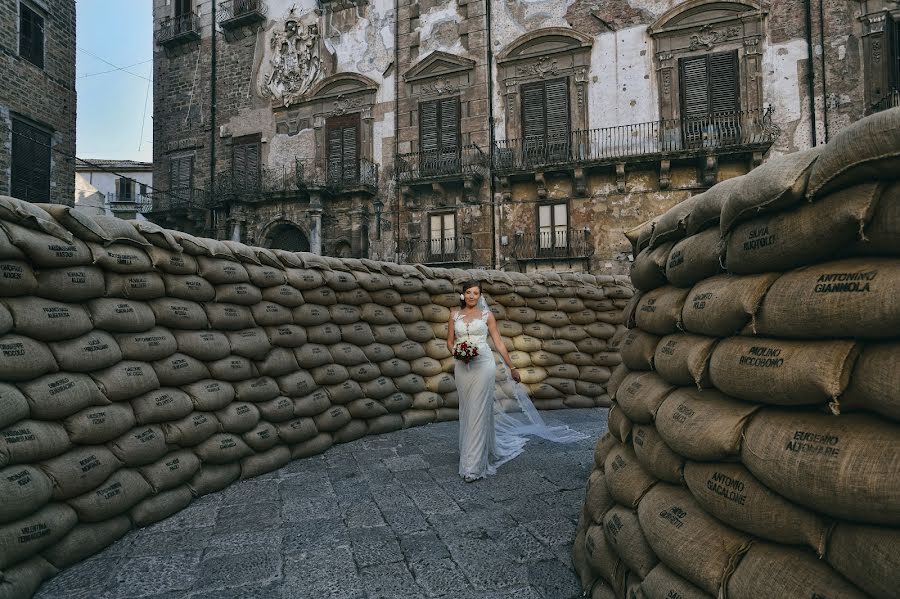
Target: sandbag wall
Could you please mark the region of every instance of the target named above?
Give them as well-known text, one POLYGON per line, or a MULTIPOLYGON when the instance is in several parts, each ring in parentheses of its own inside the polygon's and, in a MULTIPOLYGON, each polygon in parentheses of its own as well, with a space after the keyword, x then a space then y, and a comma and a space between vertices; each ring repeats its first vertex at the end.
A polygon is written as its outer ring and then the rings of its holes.
POLYGON ((621 310, 633 293, 629 284, 612 278, 575 275, 524 276, 492 271, 442 270, 275 251, 198 238, 142 222, 88 216, 62 206, 34 205, 0 196, 0 597, 29 597, 43 579, 109 545, 132 528, 160 520, 186 507, 194 498, 360 437, 458 417, 458 401, 446 339, 450 309, 459 306, 459 284, 474 277, 482 280, 502 334, 540 408, 609 405, 604 385, 619 357, 608 349, 613 336, 625 334, 621 310))
POLYGON ((900 333, 900 108, 865 119, 845 129, 827 146, 773 160, 742 177, 725 181, 634 231, 639 251, 631 275, 638 292, 624 315, 630 330, 621 344, 622 363, 609 382, 609 432, 598 441, 573 555, 585 589, 595 599, 618 598, 896 597, 900 582, 900 333))

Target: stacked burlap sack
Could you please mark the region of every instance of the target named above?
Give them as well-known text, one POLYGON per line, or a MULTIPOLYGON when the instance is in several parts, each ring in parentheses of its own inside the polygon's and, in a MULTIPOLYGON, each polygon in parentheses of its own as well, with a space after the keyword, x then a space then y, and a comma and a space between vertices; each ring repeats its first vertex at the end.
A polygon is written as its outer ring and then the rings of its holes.
POLYGON ((43 579, 109 545, 133 527, 150 524, 185 508, 195 498, 362 436, 458 418, 458 401, 446 339, 450 309, 459 306, 459 284, 474 277, 482 278, 503 337, 542 408, 609 405, 604 386, 619 358, 608 349, 613 336, 624 334, 621 309, 632 293, 630 286, 611 277, 542 275, 528 277, 492 271, 436 270, 361 260, 341 260, 197 238, 142 222, 88 216, 62 206, 34 205, 0 196, 0 597, 29 597, 43 579))
POLYGON ((900 321, 900 108, 854 123, 822 148, 773 159, 746 175, 720 183, 633 232, 639 250, 631 276, 638 292, 624 315, 631 329, 621 344, 622 363, 608 384, 615 400, 609 412, 609 432, 598 441, 573 555, 585 589, 593 598, 826 597, 896 597, 900 586, 900 321))

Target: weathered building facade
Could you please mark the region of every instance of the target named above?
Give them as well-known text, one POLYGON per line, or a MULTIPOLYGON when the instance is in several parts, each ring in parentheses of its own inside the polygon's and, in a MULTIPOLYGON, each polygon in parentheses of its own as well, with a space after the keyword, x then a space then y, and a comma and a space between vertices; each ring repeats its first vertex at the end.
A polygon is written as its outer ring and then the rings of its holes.
POLYGON ((0 0, 0 193, 33 202, 70 204, 74 202, 76 94, 75 87, 76 34, 75 27, 75 0, 0 0))
POLYGON ((813 147, 863 115, 896 102, 900 78, 900 4, 895 0, 770 2, 713 0, 605 2, 573 0, 231 0, 215 3, 216 41, 213 45, 213 5, 185 0, 155 0, 154 181, 164 192, 154 201, 149 217, 174 226, 270 247, 445 265, 491 266, 528 272, 546 268, 620 272, 627 269, 630 249, 620 233, 723 179, 746 172, 770 156, 813 147))

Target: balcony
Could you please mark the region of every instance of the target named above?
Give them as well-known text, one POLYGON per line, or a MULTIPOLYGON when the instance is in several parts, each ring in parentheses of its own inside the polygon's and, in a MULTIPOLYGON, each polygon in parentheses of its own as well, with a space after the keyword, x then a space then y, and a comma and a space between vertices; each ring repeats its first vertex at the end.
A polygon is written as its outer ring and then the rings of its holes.
POLYGON ((338 195, 350 193, 365 193, 373 195, 377 192, 379 180, 379 166, 365 159, 360 159, 354 163, 333 165, 325 168, 310 161, 305 161, 297 159, 295 169, 295 180, 298 188, 313 191, 323 191, 331 195, 338 195))
POLYGON ((138 212, 149 215, 173 212, 201 210, 205 212, 208 202, 208 192, 198 189, 182 189, 184 190, 160 191, 149 192, 143 196, 139 196, 142 200, 139 205, 138 212))
POLYGON ((875 113, 887 110, 893 108, 900 107, 900 89, 892 89, 878 101, 872 104, 870 113, 875 113))
POLYGON ((274 167, 260 168, 257 173, 250 173, 234 170, 223 171, 216 175, 215 189, 210 198, 210 206, 215 207, 238 201, 248 203, 265 201, 271 199, 281 199, 287 196, 296 196, 299 191, 297 185, 297 175, 294 167, 282 166, 274 167))
POLYGON ((114 215, 123 218, 120 214, 133 214, 137 212, 143 213, 146 205, 150 204, 151 200, 148 195, 134 194, 127 194, 105 193, 105 202, 107 209, 111 211, 114 215))
POLYGON ((461 148, 416 152, 398 155, 397 174, 400 183, 425 182, 458 179, 466 177, 484 178, 488 171, 488 156, 475 143, 461 148))
POLYGON ((425 240, 407 240, 406 245, 406 262, 408 263, 447 267, 458 267, 472 264, 472 238, 465 236, 425 240))
POLYGON ((552 232, 535 232, 531 233, 517 232, 511 243, 510 253, 517 261, 528 261, 585 260, 591 257, 595 251, 593 239, 588 229, 558 229, 552 232))
POLYGON ((218 16, 217 16, 220 26, 226 30, 231 30, 265 21, 268 8, 266 4, 260 0, 228 0, 219 3, 218 16))
POLYGON ((638 159, 644 161, 685 158, 727 153, 764 152, 773 144, 780 131, 771 121, 771 108, 764 111, 753 111, 722 113, 705 118, 673 119, 610 127, 495 142, 492 159, 493 166, 498 175, 507 175, 556 167, 571 168, 609 164, 638 159))
POLYGON ((200 31, 199 18, 194 12, 189 12, 184 14, 173 17, 166 17, 161 20, 159 29, 156 33, 156 42, 161 45, 168 48, 174 47, 184 43, 200 40, 200 31))

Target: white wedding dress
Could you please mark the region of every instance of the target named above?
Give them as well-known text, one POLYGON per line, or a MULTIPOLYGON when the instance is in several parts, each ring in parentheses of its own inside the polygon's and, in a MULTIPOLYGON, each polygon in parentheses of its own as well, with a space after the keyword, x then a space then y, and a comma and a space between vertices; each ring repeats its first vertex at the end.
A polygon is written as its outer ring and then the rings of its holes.
POLYGON ((483 299, 479 302, 481 316, 468 320, 458 311, 454 317, 455 343, 466 341, 478 348, 478 356, 468 362, 457 360, 454 372, 459 399, 459 443, 460 451, 459 474, 468 480, 495 474, 497 467, 521 454, 527 441, 527 435, 536 435, 552 441, 566 443, 586 439, 586 435, 573 430, 566 426, 547 426, 538 413, 523 387, 514 381, 505 365, 495 363, 488 341, 488 317, 490 313, 483 299))

